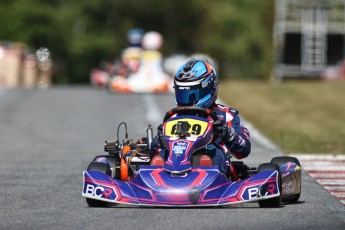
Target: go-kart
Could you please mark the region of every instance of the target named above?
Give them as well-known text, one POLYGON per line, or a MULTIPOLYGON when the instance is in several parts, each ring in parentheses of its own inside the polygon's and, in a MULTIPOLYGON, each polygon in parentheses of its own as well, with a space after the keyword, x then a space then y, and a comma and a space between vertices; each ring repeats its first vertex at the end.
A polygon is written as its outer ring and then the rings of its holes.
POLYGON ((249 167, 241 161, 230 161, 227 174, 221 173, 216 165, 204 164, 201 159, 204 155, 206 147, 214 138, 213 123, 218 119, 216 113, 197 107, 177 107, 167 112, 163 121, 161 143, 169 153, 162 166, 152 164, 152 158, 149 152, 150 145, 152 141, 152 125, 147 126, 147 136, 139 141, 128 140, 127 126, 124 122, 119 125, 117 131, 117 140, 106 141, 104 148, 108 154, 96 156, 83 173, 83 189, 82 196, 86 197, 87 204, 91 207, 103 207, 113 204, 120 204, 142 206, 166 206, 181 207, 222 206, 248 202, 258 202, 261 207, 279 207, 281 202, 296 203, 301 195, 301 172, 299 160, 293 157, 282 156, 273 158, 270 163, 264 163, 256 167, 249 167), (122 124, 126 129, 126 139, 120 143, 119 136, 119 131, 122 124), (179 116, 170 116, 177 113, 179 116))
POLYGON ((161 65, 162 59, 161 55, 158 51, 150 50, 142 51, 140 59, 140 65, 136 71, 132 72, 127 76, 122 76, 116 75, 111 78, 108 85, 108 90, 113 93, 167 93, 172 92, 173 79, 164 72, 161 65))

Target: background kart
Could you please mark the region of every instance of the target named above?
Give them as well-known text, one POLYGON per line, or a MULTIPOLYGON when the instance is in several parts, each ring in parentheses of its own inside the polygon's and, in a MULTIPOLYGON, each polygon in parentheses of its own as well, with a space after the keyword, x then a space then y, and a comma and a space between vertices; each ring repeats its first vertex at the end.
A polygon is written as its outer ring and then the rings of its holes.
POLYGON ((110 92, 115 93, 165 93, 172 92, 173 88, 173 78, 165 73, 162 67, 162 58, 161 54, 157 51, 153 50, 149 50, 141 52, 140 63, 140 68, 136 71, 132 73, 127 76, 122 76, 116 75, 109 80, 108 88, 110 92))
POLYGON ((172 206, 176 207, 195 206, 218 206, 257 201, 261 207, 279 207, 282 202, 297 203, 301 192, 301 175, 300 164, 296 158, 290 157, 275 157, 268 163, 261 164, 257 167, 249 167, 240 161, 231 161, 226 175, 220 173, 217 167, 202 162, 204 148, 213 138, 212 124, 218 117, 209 111, 196 107, 178 107, 168 112, 164 118, 163 131, 163 143, 169 151, 169 156, 163 166, 149 165, 152 160, 147 150, 152 140, 152 127, 148 126, 146 139, 135 143, 131 140, 127 140, 127 130, 125 140, 120 144, 119 139, 119 129, 122 123, 118 126, 118 141, 106 141, 105 150, 109 155, 96 156, 83 174, 84 181, 82 194, 90 206, 106 206, 110 204, 122 204, 142 206, 172 206), (180 113, 178 117, 170 118, 173 113, 180 113))

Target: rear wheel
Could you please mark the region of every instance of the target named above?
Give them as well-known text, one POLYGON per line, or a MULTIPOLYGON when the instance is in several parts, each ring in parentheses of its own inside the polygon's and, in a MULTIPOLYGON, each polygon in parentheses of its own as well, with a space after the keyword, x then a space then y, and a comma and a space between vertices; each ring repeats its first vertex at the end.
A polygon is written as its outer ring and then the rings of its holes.
POLYGON ((258 204, 259 202, 260 207, 279 207, 281 203, 282 182, 282 181, 280 169, 278 165, 273 163, 263 163, 265 164, 260 164, 258 168, 258 172, 260 172, 270 170, 277 170, 278 172, 278 187, 280 194, 278 197, 276 197, 259 201, 258 204))
MULTIPOLYGON (((296 163, 300 168, 301 166, 301 165, 298 159, 294 157, 288 156, 278 156, 280 157, 276 157, 272 158, 271 163, 273 163, 279 165, 279 166, 287 163, 290 162, 296 163)), ((283 202, 291 203, 295 203, 299 200, 301 192, 298 193, 291 197, 286 198, 288 199, 283 199, 283 202)), ((299 191, 301 191, 301 180, 298 181, 299 185, 299 191)))
MULTIPOLYGON (((88 167, 87 170, 90 171, 95 171, 103 173, 107 175, 111 176, 112 171, 111 170, 109 164, 100 162, 91 162, 88 167)), ((109 204, 106 202, 89 198, 86 198, 86 201, 90 208, 91 207, 105 207, 109 204)))

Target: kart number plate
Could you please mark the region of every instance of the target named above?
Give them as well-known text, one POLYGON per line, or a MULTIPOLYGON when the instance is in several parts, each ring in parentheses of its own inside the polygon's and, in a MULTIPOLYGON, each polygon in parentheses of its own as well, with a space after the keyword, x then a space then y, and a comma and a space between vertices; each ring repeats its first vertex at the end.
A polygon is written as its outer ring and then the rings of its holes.
POLYGON ((165 135, 168 136, 177 136, 177 133, 176 124, 181 121, 188 122, 190 126, 190 128, 187 132, 194 136, 202 136, 206 130, 208 125, 208 122, 203 121, 194 119, 186 118, 183 119, 180 119, 169 121, 166 123, 166 131, 165 135))

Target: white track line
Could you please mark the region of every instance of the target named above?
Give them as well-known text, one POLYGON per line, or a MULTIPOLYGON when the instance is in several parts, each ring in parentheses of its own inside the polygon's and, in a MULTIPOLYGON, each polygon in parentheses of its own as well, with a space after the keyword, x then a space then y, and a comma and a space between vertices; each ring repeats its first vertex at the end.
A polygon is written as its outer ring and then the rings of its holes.
POLYGON ((345 199, 345 194, 338 194, 336 193, 332 192, 330 193, 338 198, 345 199))
POLYGON ((341 185, 345 187, 345 180, 342 178, 338 179, 317 179, 317 182, 321 184, 322 185, 341 185))
POLYGON ((145 105, 146 111, 146 118, 149 123, 154 124, 159 124, 159 122, 161 122, 163 118, 161 116, 161 112, 159 108, 155 99, 154 100, 154 95, 150 94, 143 94, 142 98, 145 105))
POLYGON ((303 170, 304 168, 307 171, 319 171, 326 172, 324 171, 335 172, 340 172, 344 171, 345 173, 345 165, 341 165, 341 166, 337 164, 331 165, 326 165, 328 164, 322 165, 323 164, 306 165, 306 161, 304 164, 303 170))
POLYGON ((328 190, 332 191, 333 193, 338 192, 342 194, 345 194, 345 186, 324 186, 325 189, 328 190))
POLYGON ((345 178, 345 173, 339 173, 335 174, 332 172, 322 172, 318 173, 320 172, 315 173, 313 172, 309 172, 309 175, 314 178, 317 179, 341 179, 345 178))

